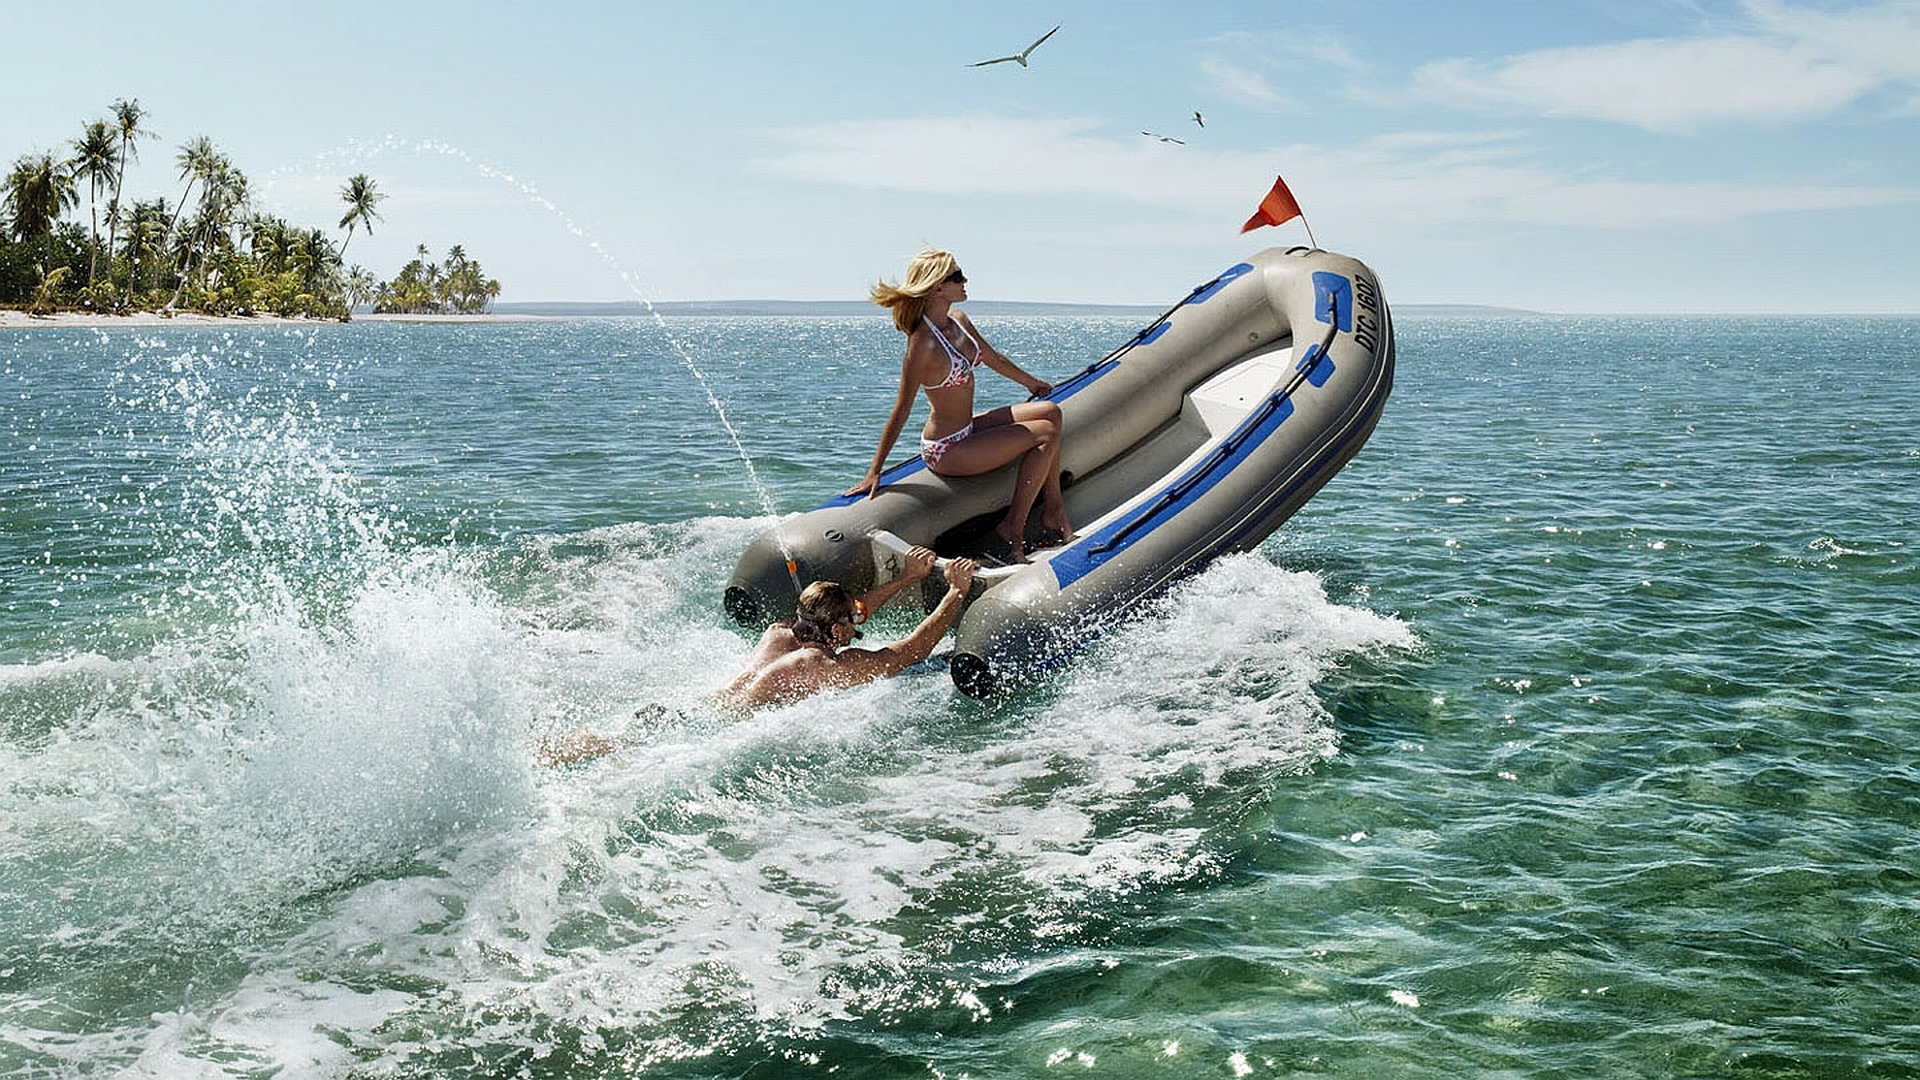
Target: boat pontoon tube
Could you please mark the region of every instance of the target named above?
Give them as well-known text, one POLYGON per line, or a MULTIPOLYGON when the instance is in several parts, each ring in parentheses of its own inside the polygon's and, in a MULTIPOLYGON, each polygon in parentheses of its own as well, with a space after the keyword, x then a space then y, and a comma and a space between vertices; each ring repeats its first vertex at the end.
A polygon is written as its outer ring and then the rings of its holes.
MULTIPOLYGON (((1064 546, 1033 551, 1031 562, 979 573, 973 596, 957 624, 950 668, 956 686, 978 697, 1044 675, 1146 599, 1222 554, 1254 547, 1303 505, 1359 450, 1375 426, 1391 388, 1394 351, 1390 315, 1373 274, 1356 260, 1322 250, 1265 250, 1204 284, 1118 349, 1055 386, 1048 397, 1063 409, 1062 468, 1067 509, 1078 533, 1064 546)), ((724 592, 727 611, 742 623, 761 624, 790 614, 801 583, 830 578, 858 592, 897 573, 905 546, 923 544, 945 557, 977 554, 1006 510, 1014 465, 966 479, 937 476, 916 457, 887 470, 875 497, 842 497, 778 523, 746 550, 724 592)), ((934 579, 922 599, 937 600, 941 583, 934 579)))

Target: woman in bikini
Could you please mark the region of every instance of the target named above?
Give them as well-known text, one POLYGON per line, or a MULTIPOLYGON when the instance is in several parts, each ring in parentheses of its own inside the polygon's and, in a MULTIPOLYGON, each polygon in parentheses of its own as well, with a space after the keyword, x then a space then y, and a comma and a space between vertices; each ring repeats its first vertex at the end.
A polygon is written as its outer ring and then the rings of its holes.
POLYGON ((890 309, 896 327, 908 336, 900 386, 866 477, 846 494, 877 493, 885 463, 910 414, 919 391, 924 389, 931 410, 922 433, 921 454, 929 469, 939 475, 956 477, 982 474, 1019 459, 1011 506, 996 530, 1014 562, 1027 562, 1025 533, 1034 502, 1041 502, 1041 525, 1050 533, 1045 542, 1060 543, 1073 534, 1061 494, 1059 461, 1062 414, 1058 404, 1040 399, 974 414, 974 367, 982 364, 1016 382, 1037 397, 1049 393, 1052 385, 1031 375, 986 342, 969 318, 954 306, 967 300, 966 279, 949 252, 928 248, 913 259, 900 286, 877 283, 870 294, 874 302, 890 309))

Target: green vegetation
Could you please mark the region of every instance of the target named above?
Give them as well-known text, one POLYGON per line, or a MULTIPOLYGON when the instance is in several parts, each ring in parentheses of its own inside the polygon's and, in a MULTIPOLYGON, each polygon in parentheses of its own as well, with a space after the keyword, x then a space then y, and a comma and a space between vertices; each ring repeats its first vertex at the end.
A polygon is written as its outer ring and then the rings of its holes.
POLYGON ((485 278, 478 263, 468 258, 459 244, 450 249, 445 266, 427 261, 428 249, 420 244, 415 259, 411 260, 392 281, 378 285, 372 299, 376 313, 445 313, 468 314, 482 312, 500 293, 500 282, 485 278))
POLYGON ((203 135, 183 144, 176 155, 182 189, 171 207, 165 197, 130 199, 124 189, 127 165, 154 134, 146 127, 147 114, 134 100, 114 103, 111 119, 89 122, 63 158, 50 151, 24 154, 6 174, 0 197, 0 304, 43 314, 66 310, 115 313, 186 310, 218 315, 268 314, 345 319, 353 307, 373 302, 377 311, 475 313, 484 311, 501 290, 458 245, 450 250, 445 265, 428 262, 426 247, 390 282, 380 282, 362 267, 348 267, 343 257, 357 230, 371 234, 384 195, 365 173, 350 178, 340 192, 347 209, 337 226, 346 235, 337 243, 324 229, 299 227, 254 207, 245 175, 203 135))

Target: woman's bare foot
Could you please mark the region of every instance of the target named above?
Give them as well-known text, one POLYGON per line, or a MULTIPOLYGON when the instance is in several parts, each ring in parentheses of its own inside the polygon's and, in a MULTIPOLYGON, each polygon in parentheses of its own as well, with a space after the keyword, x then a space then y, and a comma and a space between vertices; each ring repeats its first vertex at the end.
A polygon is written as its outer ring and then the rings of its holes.
POLYGON ((1006 527, 1006 523, 1002 522, 999 526, 995 526, 995 534, 1008 548, 1008 559, 1009 563, 1024 564, 1030 562, 1025 550, 1024 537, 1018 534, 1010 536, 1006 527))

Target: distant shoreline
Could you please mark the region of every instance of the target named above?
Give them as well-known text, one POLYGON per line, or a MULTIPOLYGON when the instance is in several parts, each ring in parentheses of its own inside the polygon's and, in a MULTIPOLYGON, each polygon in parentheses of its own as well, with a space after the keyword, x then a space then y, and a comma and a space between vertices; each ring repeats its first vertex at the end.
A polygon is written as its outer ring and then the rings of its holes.
MULTIPOLYGON (((808 301, 740 300, 736 301, 662 301, 649 306, 636 301, 601 303, 569 302, 525 302, 494 304, 494 312, 503 315, 521 314, 548 317, 604 317, 660 315, 665 316, 759 316, 766 315, 831 316, 885 315, 870 301, 808 301)), ((1172 305, 1148 305, 976 300, 967 302, 966 309, 972 314, 996 317, 1045 316, 1082 316, 1153 319, 1172 305)), ((1458 304, 1410 304, 1392 306, 1397 314, 1521 317, 1546 316, 1550 313, 1490 305, 1458 304)))
MULTIPOLYGON (((651 309, 637 302, 596 303, 528 302, 497 305, 494 311, 476 314, 354 314, 349 323, 405 323, 465 325, 550 322, 589 318, 638 317, 742 317, 765 316, 809 317, 864 316, 883 319, 885 314, 867 301, 748 301, 672 301, 655 303, 651 309)), ((318 327, 343 325, 339 320, 276 315, 216 316, 193 312, 177 312, 170 317, 151 311, 120 315, 67 311, 48 316, 31 316, 20 310, 0 308, 0 329, 81 327, 104 328, 152 328, 206 326, 295 326, 318 327)), ((967 310, 985 317, 1102 317, 1152 319, 1167 309, 1153 306, 1001 301, 973 301, 967 310)), ((1408 304, 1393 307, 1396 315, 1495 318, 1560 317, 1552 313, 1484 305, 1448 304, 1408 304)))
POLYGON ((178 312, 169 317, 156 312, 138 312, 122 315, 81 312, 62 312, 49 316, 31 316, 16 309, 0 309, 0 329, 23 329, 77 327, 101 328, 291 326, 325 327, 361 323, 435 323, 470 324, 558 321, 565 316, 543 316, 515 313, 496 313, 465 315, 403 314, 355 314, 348 324, 336 319, 270 315, 240 316, 217 316, 194 312, 178 312))
MULTIPOLYGON (((752 300, 720 301, 659 301, 650 305, 637 301, 605 302, 526 302, 494 304, 494 313, 560 317, 709 316, 871 316, 885 319, 886 312, 868 300, 812 301, 752 300)), ((1164 311, 1165 307, 1059 302, 986 301, 976 300, 965 305, 970 313, 992 316, 1061 315, 1074 316, 1154 317, 1164 311)))
MULTIPOLYGON (((616 304, 533 303, 505 306, 504 310, 475 314, 387 314, 355 313, 347 323, 409 323, 462 325, 549 322, 596 318, 671 317, 868 317, 885 320, 886 313, 869 302, 802 302, 748 301, 740 302, 661 302, 650 311, 638 305, 616 304)), ((129 327, 156 328, 191 326, 343 326, 341 320, 269 315, 219 316, 180 311, 169 317, 156 312, 139 312, 121 315, 68 311, 48 316, 30 316, 20 310, 0 309, 0 329, 80 327, 107 328, 129 327)), ((968 310, 987 317, 1054 316, 1107 316, 1150 320, 1165 309, 1120 306, 999 302, 973 303, 968 310)))

